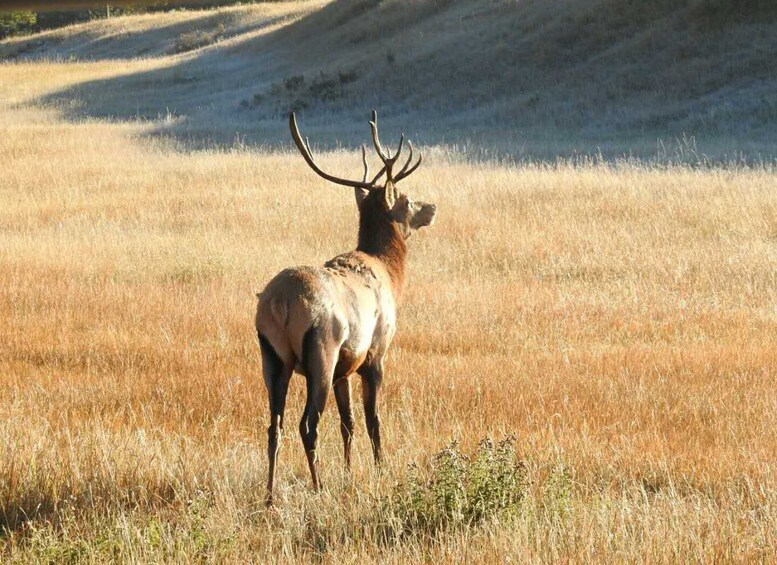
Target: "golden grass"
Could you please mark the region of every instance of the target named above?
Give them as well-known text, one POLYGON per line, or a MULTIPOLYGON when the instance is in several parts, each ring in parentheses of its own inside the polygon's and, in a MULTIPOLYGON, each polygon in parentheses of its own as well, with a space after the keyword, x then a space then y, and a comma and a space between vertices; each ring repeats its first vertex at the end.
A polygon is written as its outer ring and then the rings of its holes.
MULTIPOLYGON (((126 71, 131 64, 112 63, 0 65, 0 156, 0 414, 0 525, 0 561, 154 561, 286 561, 318 557, 328 562, 400 561, 763 561, 777 560, 777 173, 767 169, 653 169, 635 164, 513 167, 470 163, 442 149, 426 148, 428 162, 404 188, 441 209, 436 225, 411 239, 410 277, 382 400, 387 462, 381 473, 373 469, 360 416, 352 482, 343 474, 337 416, 332 401, 322 424, 323 494, 313 494, 295 425, 288 426, 280 465, 279 509, 263 509, 267 409, 253 324, 254 293, 285 265, 319 263, 354 244, 356 213, 350 192, 318 180, 296 155, 237 150, 193 152, 144 136, 146 123, 62 122, 55 111, 33 107, 26 100, 69 83, 126 71), (363 523, 392 514, 382 506, 414 462, 423 465, 453 438, 470 452, 482 437, 513 434, 530 482, 518 516, 389 544, 363 523)), ((345 151, 320 156, 327 168, 360 174, 357 154, 345 151)), ((287 408, 291 423, 301 414, 304 386, 297 376, 287 408)))

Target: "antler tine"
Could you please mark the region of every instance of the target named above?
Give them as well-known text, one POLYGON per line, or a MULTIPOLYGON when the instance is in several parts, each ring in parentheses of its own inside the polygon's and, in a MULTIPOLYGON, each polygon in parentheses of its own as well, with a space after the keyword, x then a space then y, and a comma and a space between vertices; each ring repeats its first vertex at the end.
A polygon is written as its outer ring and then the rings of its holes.
MULTIPOLYGON (((377 123, 377 112, 373 109, 370 124, 374 146, 379 156, 384 164, 384 169, 388 176, 388 180, 393 182, 398 179, 392 173, 392 168, 399 158, 402 150, 405 139, 404 133, 401 134, 396 152, 393 156, 389 150, 385 151, 380 142, 377 123)), ((377 183, 380 174, 372 181, 377 183)))
POLYGON ((381 144, 379 138, 377 123, 377 113, 374 109, 372 112, 372 118, 369 123, 371 128, 373 144, 378 154, 383 162, 386 163, 390 158, 385 154, 381 144))
POLYGON ((397 182, 405 178, 411 174, 421 165, 422 161, 422 155, 420 155, 417 161, 409 170, 405 171, 404 169, 394 178, 394 182, 397 182))
POLYGON ((373 183, 362 182, 339 178, 329 174, 320 169, 313 158, 308 140, 303 141, 297 125, 295 114, 292 112, 289 116, 289 124, 293 140, 308 165, 320 176, 331 182, 338 184, 355 188, 362 188, 370 190, 374 189, 373 183))
POLYGON ((398 178, 405 174, 408 169, 413 158, 413 149, 412 142, 408 139, 408 144, 409 154, 408 158, 400 171, 397 175, 398 178))
POLYGON ((310 145, 309 139, 306 135, 305 140, 305 145, 308 153, 313 159, 312 151, 310 145))
MULTIPOLYGON (((387 169, 384 160, 384 165, 379 171, 377 175, 371 180, 370 184, 375 184, 385 173, 387 169)), ((363 160, 365 160, 365 182, 366 180, 366 169, 367 165, 365 152, 366 150, 364 145, 362 145, 362 152, 363 160)), ((371 126, 374 122, 376 125, 377 116, 376 111, 373 110, 373 120, 370 122, 371 126)), ((376 134, 373 139, 377 138, 376 134)), ((381 151, 378 150, 380 155, 381 151)), ((375 129, 375 135, 377 132, 375 129)), ((382 154, 381 159, 383 160, 382 154)), ((379 140, 378 145, 379 147, 379 140)))
POLYGON ((395 163, 398 159, 401 153, 403 146, 403 144, 405 140, 404 133, 401 133, 400 138, 400 139, 397 150, 392 159, 392 162, 395 163))
POLYGON ((366 156, 366 148, 364 144, 362 144, 361 147, 361 151, 364 170, 363 178, 363 182, 366 182, 369 174, 369 167, 368 162, 366 156))

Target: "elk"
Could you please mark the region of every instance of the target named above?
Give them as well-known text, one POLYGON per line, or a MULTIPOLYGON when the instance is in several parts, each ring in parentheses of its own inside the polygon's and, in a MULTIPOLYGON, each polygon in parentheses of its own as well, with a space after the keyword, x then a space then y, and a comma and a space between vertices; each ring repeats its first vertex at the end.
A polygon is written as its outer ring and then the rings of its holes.
POLYGON ((307 164, 320 176, 333 183, 353 188, 359 214, 358 244, 355 250, 336 256, 320 267, 294 267, 283 270, 270 281, 260 295, 255 319, 262 359, 263 374, 269 397, 268 460, 267 505, 273 504, 273 486, 284 424, 284 413, 290 377, 294 371, 306 376, 307 398, 299 428, 315 490, 320 490, 321 484, 317 454, 318 424, 332 387, 340 417, 346 469, 350 469, 354 420, 349 377, 356 372, 361 377, 366 425, 376 464, 381 462, 380 419, 378 413, 378 397, 384 374, 384 359, 396 330, 396 308, 404 287, 407 249, 406 241, 414 231, 433 223, 436 205, 412 200, 398 191, 396 184, 414 172, 421 164, 421 156, 413 163, 413 145, 408 141, 409 155, 403 166, 394 174, 403 147, 404 135, 400 136, 399 146, 393 156, 382 148, 377 129, 377 113, 373 111, 370 123, 373 145, 384 166, 370 181, 365 145, 360 146, 364 171, 362 181, 349 180, 326 173, 316 164, 307 137, 303 143, 294 113, 288 117, 292 138, 307 164), (386 180, 381 187, 378 182, 385 173, 386 180))

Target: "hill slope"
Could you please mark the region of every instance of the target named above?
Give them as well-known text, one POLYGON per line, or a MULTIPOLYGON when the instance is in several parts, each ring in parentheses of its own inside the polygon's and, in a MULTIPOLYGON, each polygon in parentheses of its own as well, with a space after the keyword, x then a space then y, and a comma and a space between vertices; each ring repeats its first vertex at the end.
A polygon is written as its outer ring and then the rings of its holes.
POLYGON ((289 109, 299 110, 304 128, 351 143, 364 137, 364 118, 374 106, 393 124, 410 124, 409 132, 427 143, 449 142, 519 155, 549 156, 601 150, 606 154, 655 152, 656 140, 695 136, 701 150, 715 156, 741 151, 753 157, 777 155, 777 5, 763 0, 730 3, 719 0, 658 1, 646 5, 635 0, 464 1, 460 0, 337 0, 333 2, 293 2, 120 18, 94 22, 0 44, 0 56, 21 59, 55 58, 86 59, 164 58, 167 63, 117 78, 86 83, 45 98, 46 104, 80 99, 75 115, 155 118, 170 111, 181 118, 172 131, 195 142, 232 141, 237 132, 249 142, 275 143, 286 138, 284 120, 289 109))

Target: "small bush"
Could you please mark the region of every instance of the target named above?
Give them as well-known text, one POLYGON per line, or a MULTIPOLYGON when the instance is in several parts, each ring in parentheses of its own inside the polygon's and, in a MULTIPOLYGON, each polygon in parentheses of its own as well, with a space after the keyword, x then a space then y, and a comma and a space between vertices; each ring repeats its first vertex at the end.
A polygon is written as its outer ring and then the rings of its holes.
POLYGON ((388 503, 392 516, 383 538, 398 538, 422 534, 433 535, 456 528, 474 526, 487 521, 508 519, 519 511, 527 487, 526 468, 516 455, 513 436, 496 443, 487 438, 481 441, 476 452, 468 457, 461 452, 455 442, 435 455, 427 472, 423 473, 417 468, 412 469, 407 483, 398 487, 392 499, 388 503))
POLYGON ((30 33, 35 30, 37 22, 37 13, 29 11, 16 11, 10 12, 0 13, 0 40, 11 35, 23 33, 30 33))

